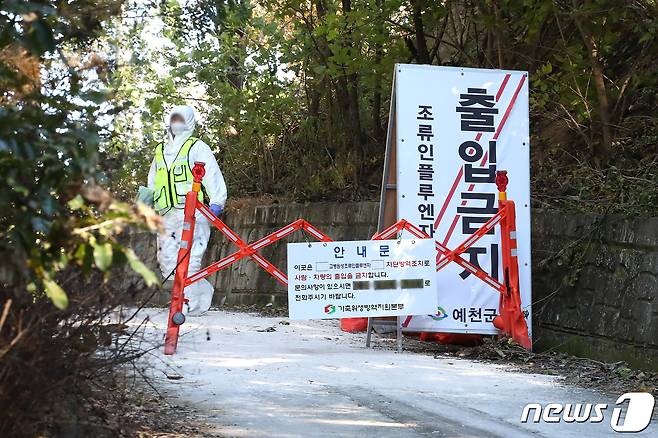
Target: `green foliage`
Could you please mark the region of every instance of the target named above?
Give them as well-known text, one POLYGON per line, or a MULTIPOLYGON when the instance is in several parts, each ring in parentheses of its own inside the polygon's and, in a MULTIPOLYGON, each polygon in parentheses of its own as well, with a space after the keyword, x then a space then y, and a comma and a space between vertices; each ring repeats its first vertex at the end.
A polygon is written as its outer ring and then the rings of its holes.
MULTIPOLYGON (((380 177, 376 168, 382 156, 384 110, 380 111, 358 123, 351 123, 354 117, 340 110, 339 105, 359 113, 376 93, 383 109, 383 90, 387 89, 396 52, 401 48, 400 41, 392 41, 387 52, 375 48, 388 43, 389 39, 373 20, 376 9, 353 10, 344 17, 339 10, 330 10, 310 33, 306 30, 305 18, 297 16, 294 9, 305 7, 303 2, 257 4, 248 2, 230 3, 221 7, 219 2, 198 2, 181 9, 177 3, 168 3, 161 11, 166 23, 164 34, 176 46, 170 50, 151 54, 151 62, 134 69, 138 78, 151 77, 148 88, 137 99, 133 92, 138 85, 125 81, 118 86, 118 96, 144 101, 141 124, 161 128, 162 108, 185 101, 194 86, 201 86, 204 91, 201 99, 188 99, 204 116, 199 132, 216 150, 233 195, 252 195, 265 192, 292 198, 311 200, 315 199, 369 197, 380 177), (364 86, 355 100, 342 95, 345 73, 360 76, 349 80, 356 87, 364 86), (150 70, 156 64, 165 65, 169 73, 154 79, 150 70), (367 127, 375 122, 380 131, 376 139, 366 134, 367 127), (372 47, 357 48, 365 37, 373 37, 372 47), (340 124, 350 122, 351 132, 345 133, 340 124), (346 39, 345 28, 350 27, 351 35, 346 39), (327 55, 319 56, 319 50, 326 49, 327 55), (318 39, 325 41, 320 48, 318 39)), ((153 153, 140 145, 161 138, 162 134, 147 128, 144 137, 118 140, 115 144, 119 153, 142 158, 133 160, 143 167, 153 153)), ((121 189, 127 179, 113 173, 117 191, 121 189)))
POLYGON ((43 282, 45 289, 46 296, 50 299, 57 308, 61 309, 65 309, 68 305, 68 298, 64 290, 54 281, 50 279, 48 275, 44 275, 43 282))
MULTIPOLYGON (((60 310, 68 305, 66 293, 58 281, 58 274, 69 267, 77 267, 87 272, 94 267, 106 271, 115 264, 126 260, 125 251, 116 241, 116 236, 124 225, 141 222, 148 217, 148 211, 115 202, 110 194, 97 185, 103 178, 101 157, 99 153, 101 138, 97 119, 109 116, 100 104, 106 101, 107 94, 101 82, 97 78, 104 65, 87 50, 90 40, 97 34, 102 20, 118 12, 121 2, 107 1, 102 3, 87 1, 49 3, 4 2, 0 19, 0 82, 2 86, 0 114, 0 171, 4 179, 0 200, 3 210, 0 220, 0 255, 4 261, 3 282, 11 284, 22 294, 26 288, 37 298, 45 294, 60 310), (84 12, 94 8, 94 15, 84 12)), ((147 277, 151 275, 132 259, 131 263, 147 277)))
POLYGON ((606 0, 597 0, 564 5, 539 1, 524 2, 535 11, 541 11, 530 16, 525 9, 501 8, 501 14, 506 22, 504 40, 517 50, 530 55, 519 60, 511 50, 504 55, 511 67, 528 68, 531 72, 531 114, 534 124, 532 158, 534 199, 538 205, 590 211, 655 214, 658 183, 657 164, 654 159, 658 151, 656 144, 646 140, 658 135, 658 124, 650 112, 658 96, 657 66, 658 40, 652 37, 658 29, 658 13, 653 2, 636 1, 625 4, 606 0))
POLYGON ((658 12, 653 1, 639 0, 623 3, 610 0, 587 0, 569 3, 540 0, 441 2, 390 0, 323 0, 308 2, 297 0, 230 1, 200 0, 181 4, 173 0, 149 11, 163 18, 167 50, 152 51, 140 36, 144 22, 123 23, 123 43, 137 60, 116 72, 117 102, 133 102, 129 110, 118 111, 119 131, 128 134, 113 141, 114 152, 126 159, 119 172, 112 174, 115 190, 133 194, 136 180, 145 181, 145 165, 153 155, 149 144, 162 138, 161 115, 172 103, 191 103, 205 116, 199 132, 215 148, 233 196, 251 196, 266 193, 299 200, 376 198, 380 179, 393 64, 399 62, 529 70, 531 93, 533 191, 537 205, 599 209, 616 198, 610 181, 619 182, 627 195, 620 210, 653 213, 658 174, 654 160, 658 127, 653 111, 658 93, 658 12), (573 184, 554 184, 556 169, 573 184), (585 205, 577 200, 583 196, 591 196, 585 205), (598 185, 601 175, 606 175, 603 186, 598 185))

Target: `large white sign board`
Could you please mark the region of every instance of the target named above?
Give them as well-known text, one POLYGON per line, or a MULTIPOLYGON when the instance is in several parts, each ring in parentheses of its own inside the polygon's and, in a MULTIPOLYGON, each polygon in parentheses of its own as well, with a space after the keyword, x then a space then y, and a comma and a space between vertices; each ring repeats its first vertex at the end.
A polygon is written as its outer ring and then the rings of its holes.
POLYGON ((436 252, 432 238, 394 241, 354 241, 303 243, 291 243, 287 245, 289 315, 291 319, 311 319, 388 316, 429 313, 437 307, 435 259, 436 252))
MULTIPOLYGON (((496 170, 506 170, 509 176, 508 199, 515 201, 522 309, 527 315, 528 328, 533 327, 530 320, 531 306, 529 154, 528 81, 527 72, 397 64, 395 72, 395 139, 397 162, 397 219, 407 219, 453 250, 497 211, 497 191, 494 181, 496 170)), ((493 334, 498 333, 491 323, 499 306, 499 293, 452 262, 438 273, 438 310, 435 314, 409 317, 404 321, 404 330, 493 334)), ((497 226, 495 234, 486 235, 462 256, 503 282, 499 231, 497 226)))

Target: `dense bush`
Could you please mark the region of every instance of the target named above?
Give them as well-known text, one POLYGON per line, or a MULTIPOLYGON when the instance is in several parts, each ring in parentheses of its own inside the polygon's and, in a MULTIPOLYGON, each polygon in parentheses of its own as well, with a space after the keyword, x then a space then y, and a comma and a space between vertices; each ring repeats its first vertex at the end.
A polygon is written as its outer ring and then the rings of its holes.
POLYGON ((69 302, 66 310, 57 310, 49 300, 35 300, 27 292, 19 293, 12 287, 0 286, 0 347, 0 436, 9 437, 34 436, 89 437, 117 436, 101 420, 105 415, 102 408, 104 401, 114 396, 116 372, 120 366, 127 364, 144 354, 142 347, 125 333, 126 327, 117 316, 116 308, 129 297, 134 297, 139 289, 137 283, 129 290, 117 290, 98 273, 82 277, 76 269, 60 274, 57 278, 67 289, 69 302))
POLYGON ((100 153, 101 133, 98 120, 106 116, 103 105, 106 97, 99 74, 104 68, 100 58, 91 51, 91 46, 104 20, 120 11, 121 1, 101 1, 77 1, 34 2, 12 1, 2 2, 0 18, 0 174, 3 178, 0 199, 0 360, 0 436, 51 434, 70 437, 75 425, 84 424, 87 406, 83 403, 91 385, 101 381, 95 378, 117 363, 129 359, 133 352, 114 343, 116 336, 105 325, 109 311, 130 297, 130 291, 114 291, 109 286, 113 268, 125 262, 142 275, 147 284, 154 285, 157 278, 137 258, 134 253, 117 243, 117 234, 128 224, 143 224, 156 229, 158 221, 149 209, 117 202, 102 186, 104 163, 100 153))

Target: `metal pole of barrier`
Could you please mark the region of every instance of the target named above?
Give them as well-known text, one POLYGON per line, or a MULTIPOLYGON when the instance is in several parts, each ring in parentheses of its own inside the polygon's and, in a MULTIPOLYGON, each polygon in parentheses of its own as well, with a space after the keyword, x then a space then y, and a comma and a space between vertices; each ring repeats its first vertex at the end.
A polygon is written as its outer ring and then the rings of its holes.
POLYGON ((225 269, 240 260, 246 257, 250 258, 284 286, 287 286, 287 276, 275 266, 268 261, 262 256, 257 253, 257 251, 280 240, 298 230, 302 230, 310 236, 322 242, 329 242, 333 240, 321 231, 303 219, 299 219, 272 233, 250 244, 246 243, 236 234, 220 219, 213 215, 207 207, 199 203, 198 209, 215 227, 240 248, 239 250, 189 276, 186 280, 185 286, 188 286, 220 270, 225 269))
POLYGON ((168 326, 165 339, 165 347, 164 351, 166 355, 171 355, 175 353, 177 346, 180 325, 184 324, 185 318, 183 307, 185 302, 184 291, 186 279, 188 272, 190 259, 187 255, 192 248, 195 224, 195 215, 198 195, 202 179, 205 174, 205 163, 195 162, 192 172, 194 179, 192 186, 192 190, 186 194, 184 210, 184 218, 183 229, 181 235, 181 245, 178 254, 178 264, 176 270, 174 282, 172 289, 168 320, 168 326))
POLYGON ((508 180, 506 171, 498 171, 496 181, 499 192, 499 210, 506 210, 500 223, 501 227, 501 248, 505 291, 500 295, 499 314, 494 320, 494 326, 510 336, 515 341, 530 351, 532 343, 529 337, 527 324, 522 312, 521 307, 519 273, 515 219, 515 203, 507 199, 506 189, 508 180))

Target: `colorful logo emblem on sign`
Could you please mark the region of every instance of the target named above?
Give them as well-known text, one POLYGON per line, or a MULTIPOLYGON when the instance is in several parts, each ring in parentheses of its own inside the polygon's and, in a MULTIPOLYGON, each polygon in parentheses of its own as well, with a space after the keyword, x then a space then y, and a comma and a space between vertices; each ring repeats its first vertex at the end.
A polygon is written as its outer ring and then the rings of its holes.
POLYGON ((437 307, 437 314, 435 315, 428 315, 434 320, 439 321, 444 319, 448 317, 447 313, 445 311, 441 306, 437 307))
POLYGON ((333 314, 335 311, 336 310, 334 305, 326 305, 324 309, 324 312, 327 314, 333 314))

